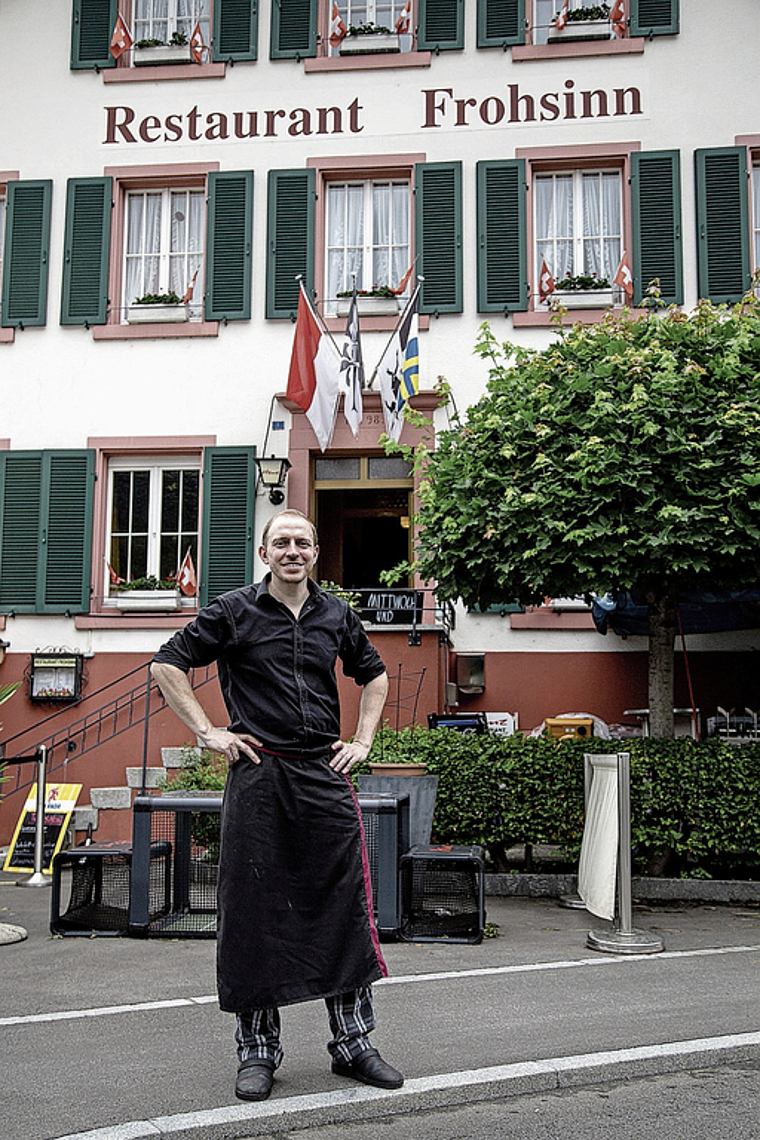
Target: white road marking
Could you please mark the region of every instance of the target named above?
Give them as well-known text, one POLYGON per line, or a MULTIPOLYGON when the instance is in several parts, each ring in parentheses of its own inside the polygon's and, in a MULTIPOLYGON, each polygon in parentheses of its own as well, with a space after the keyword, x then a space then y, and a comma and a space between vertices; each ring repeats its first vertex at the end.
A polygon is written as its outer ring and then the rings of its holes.
POLYGON ((397 1099, 444 1090, 520 1080, 528 1077, 553 1076, 558 1086, 562 1073, 672 1057, 693 1058, 697 1063, 704 1055, 760 1046, 760 1032, 753 1032, 555 1058, 441 1074, 410 1080, 399 1090, 372 1089, 365 1086, 345 1090, 282 1098, 254 1104, 235 1105, 138 1121, 62 1136, 58 1140, 132 1140, 169 1135, 190 1129, 235 1124, 246 1120, 289 1116, 316 1110, 381 1100, 397 1099))
MULTIPOLYGON (((656 954, 623 955, 607 954, 589 958, 521 964, 465 970, 393 976, 374 983, 379 986, 423 984, 440 981, 485 978, 494 976, 624 964, 631 962, 653 962, 667 960, 719 956, 741 953, 760 952, 760 944, 664 952, 656 954)), ((115 1015, 216 1003, 216 994, 195 997, 160 1000, 149 1002, 58 1011, 29 1015, 19 1015, 0 1018, 0 1026, 21 1025, 115 1015)))

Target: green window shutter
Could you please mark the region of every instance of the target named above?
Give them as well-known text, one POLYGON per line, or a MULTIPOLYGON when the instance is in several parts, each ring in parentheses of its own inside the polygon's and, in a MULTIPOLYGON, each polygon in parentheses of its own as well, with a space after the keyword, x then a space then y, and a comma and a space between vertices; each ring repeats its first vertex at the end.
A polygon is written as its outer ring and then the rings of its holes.
POLYGON ((314 235, 316 183, 315 170, 270 170, 268 185, 267 272, 266 318, 292 318, 296 315, 299 293, 297 276, 302 274, 305 288, 311 293, 314 285, 314 235))
POLYGON ((46 453, 43 475, 43 502, 47 508, 46 532, 43 536, 42 555, 42 578, 39 595, 39 613, 88 612, 90 605, 90 591, 94 478, 94 451, 59 451, 46 453))
POLYGON ((528 307, 526 176, 525 159, 495 161, 482 161, 477 163, 478 286, 478 312, 526 311, 528 307))
POLYGON ((23 612, 34 612, 36 608, 39 555, 39 539, 42 479, 42 452, 0 452, 0 609, 11 609, 23 612))
POLYGON ((112 177, 98 177, 68 180, 67 191, 63 278, 60 321, 62 325, 93 325, 106 323, 108 304, 108 281, 112 204, 112 177))
POLYGON ((254 461, 255 447, 213 447, 207 449, 204 456, 202 553, 200 583, 200 601, 203 606, 220 594, 251 583, 253 572, 254 507, 256 482, 254 461))
POLYGON ((258 0, 213 0, 212 60, 218 62, 257 60, 258 17, 258 0))
POLYGON ((418 0, 418 18, 417 45, 420 50, 442 51, 447 50, 462 50, 464 46, 464 0, 418 0))
POLYGON ((738 301, 751 285, 747 153, 743 146, 695 150, 699 296, 717 303, 738 301))
POLYGON ((110 44, 117 17, 117 0, 73 0, 72 22, 71 69, 101 69, 114 67, 116 62, 110 52, 110 44))
POLYGON ((525 0, 478 0, 477 13, 477 48, 490 47, 507 47, 505 46, 525 44, 525 0))
POLYGON ((53 613, 60 612, 87 612, 89 608, 94 476, 94 451, 7 452, 0 456, 0 606, 23 612, 53 613))
POLYGON ((270 59, 293 58, 298 59, 315 56, 317 44, 317 22, 318 0, 272 0, 270 54, 270 59))
POLYGON ((629 0, 630 22, 629 20, 630 34, 634 36, 648 36, 674 34, 679 33, 679 0, 629 0))
POLYGON ((253 206, 253 171, 213 172, 209 173, 205 300, 205 317, 209 320, 232 320, 251 319, 252 214, 253 206))
POLYGON ((52 180, 14 181, 8 183, 4 252, 2 300, 2 327, 44 326, 46 322, 52 180))
POLYGON ((681 214, 680 151, 631 152, 631 191, 633 244, 632 259, 634 303, 639 304, 651 280, 659 279, 663 300, 668 303, 683 304, 683 292, 681 214))
POLYGON ((462 168, 460 162, 418 164, 415 168, 415 236, 417 272, 424 277, 420 297, 420 311, 426 313, 462 312, 463 306, 462 263, 462 212, 461 189, 462 168))

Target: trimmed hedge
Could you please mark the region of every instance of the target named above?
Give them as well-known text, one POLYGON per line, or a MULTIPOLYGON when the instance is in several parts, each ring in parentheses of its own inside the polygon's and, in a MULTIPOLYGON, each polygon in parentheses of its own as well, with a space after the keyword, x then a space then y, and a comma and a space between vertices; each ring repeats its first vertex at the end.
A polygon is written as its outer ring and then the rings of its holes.
MULTIPOLYGON (((434 842, 483 845, 496 868, 505 869, 507 849, 517 844, 558 846, 569 861, 577 861, 583 832, 584 804, 583 753, 626 751, 631 754, 631 786, 633 865, 635 873, 681 875, 687 877, 760 878, 760 743, 734 747, 717 741, 694 742, 690 738, 574 741, 537 738, 466 735, 449 729, 414 728, 397 731, 385 727, 376 738, 368 761, 424 761, 439 780, 433 831, 434 842)), ((353 772, 369 771, 365 764, 353 772)))

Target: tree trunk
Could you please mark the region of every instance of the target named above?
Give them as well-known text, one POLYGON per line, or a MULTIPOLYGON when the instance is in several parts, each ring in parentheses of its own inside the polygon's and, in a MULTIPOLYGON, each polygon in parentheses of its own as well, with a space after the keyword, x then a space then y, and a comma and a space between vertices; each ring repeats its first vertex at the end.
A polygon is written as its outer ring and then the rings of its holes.
POLYGON ((674 738, 674 654, 677 602, 674 592, 647 596, 649 615, 648 693, 650 735, 654 737, 674 738))

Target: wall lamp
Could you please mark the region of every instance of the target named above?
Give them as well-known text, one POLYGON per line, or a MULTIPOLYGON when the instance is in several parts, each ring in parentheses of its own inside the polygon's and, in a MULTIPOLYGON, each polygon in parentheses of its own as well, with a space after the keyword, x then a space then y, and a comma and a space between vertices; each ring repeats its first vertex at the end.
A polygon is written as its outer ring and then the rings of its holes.
POLYGON ((281 505, 284 501, 285 495, 281 488, 284 486, 289 469, 292 465, 287 458, 277 458, 273 456, 266 458, 254 458, 260 483, 265 489, 269 490, 269 500, 274 505, 281 505))

